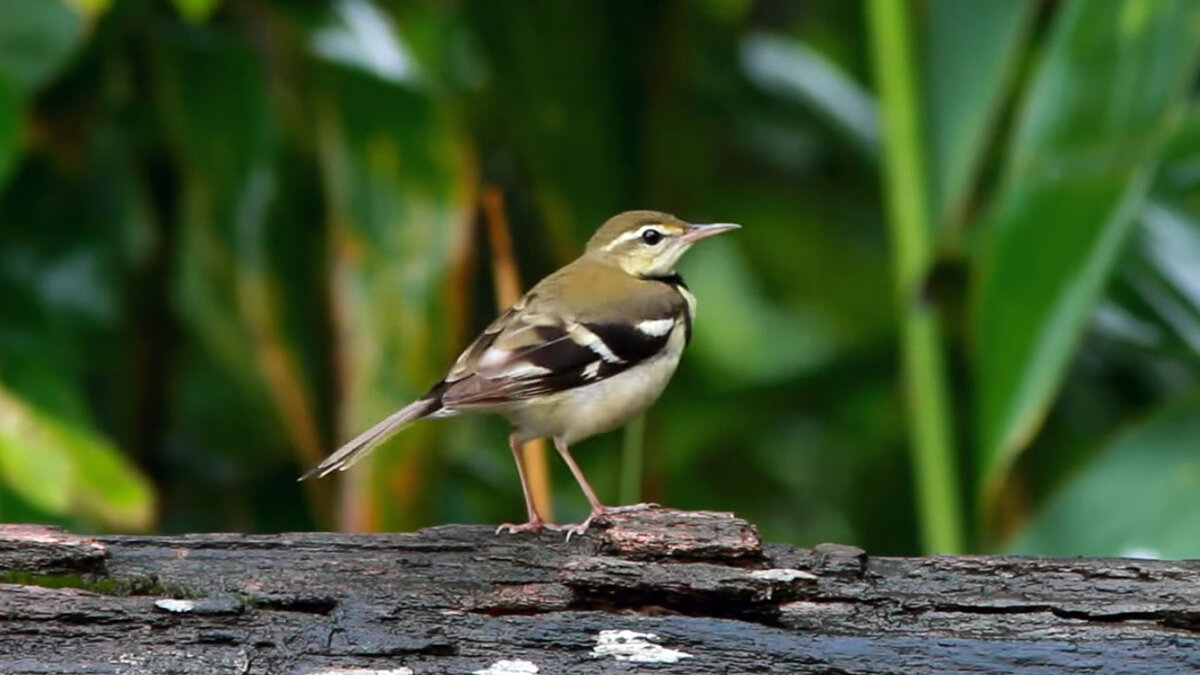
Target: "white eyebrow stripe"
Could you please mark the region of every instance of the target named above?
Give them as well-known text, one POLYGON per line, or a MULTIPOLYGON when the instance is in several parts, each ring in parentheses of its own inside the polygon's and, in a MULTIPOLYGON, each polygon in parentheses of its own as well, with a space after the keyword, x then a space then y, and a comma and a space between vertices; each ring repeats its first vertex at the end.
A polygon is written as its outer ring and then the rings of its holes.
POLYGON ((652 337, 660 337, 667 334, 675 325, 675 318, 663 318, 659 319, 643 320, 634 325, 639 332, 652 337))
POLYGON ((645 231, 649 229, 660 229, 662 224, 652 223, 640 227, 634 231, 624 233, 605 246, 605 250, 610 250, 616 246, 627 241, 640 238, 645 231))
POLYGON ((615 355, 599 336, 581 324, 573 322, 567 326, 567 331, 573 341, 582 346, 589 348, 604 360, 610 363, 624 363, 623 359, 615 355))

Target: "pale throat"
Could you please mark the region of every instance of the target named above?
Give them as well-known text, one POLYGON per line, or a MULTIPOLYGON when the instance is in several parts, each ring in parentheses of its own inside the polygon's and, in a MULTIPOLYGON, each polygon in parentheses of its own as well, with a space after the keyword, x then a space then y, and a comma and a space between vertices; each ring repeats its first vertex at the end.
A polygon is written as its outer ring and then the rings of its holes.
POLYGON ((675 266, 684 253, 688 250, 689 246, 683 245, 668 251, 665 251, 655 258, 650 260, 648 264, 638 264, 645 263, 645 259, 639 260, 633 257, 617 260, 620 267, 627 273, 633 276, 644 277, 663 277, 676 275, 675 266))

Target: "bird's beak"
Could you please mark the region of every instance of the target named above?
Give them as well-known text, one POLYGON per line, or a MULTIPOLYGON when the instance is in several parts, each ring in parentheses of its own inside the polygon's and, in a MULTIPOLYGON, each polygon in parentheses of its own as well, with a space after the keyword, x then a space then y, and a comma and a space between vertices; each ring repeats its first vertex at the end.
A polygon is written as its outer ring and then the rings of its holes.
POLYGON ((690 243, 731 230, 739 229, 741 225, 730 223, 714 223, 710 224, 689 224, 686 231, 681 238, 684 242, 690 243))

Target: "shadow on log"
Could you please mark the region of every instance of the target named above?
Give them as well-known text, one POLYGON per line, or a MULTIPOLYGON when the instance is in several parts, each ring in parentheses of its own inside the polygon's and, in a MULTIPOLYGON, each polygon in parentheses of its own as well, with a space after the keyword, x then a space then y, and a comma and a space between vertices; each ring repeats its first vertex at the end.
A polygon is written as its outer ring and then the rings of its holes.
POLYGON ((728 514, 657 509, 609 517, 583 537, 565 543, 559 534, 494 535, 489 527, 451 525, 403 535, 304 534, 83 537, 36 526, 0 526, 0 673, 302 673, 334 675, 465 673, 508 675, 535 673, 1041 673, 1098 672, 1155 674, 1200 672, 1200 561, 986 557, 869 558, 857 548, 824 544, 810 550, 762 544, 753 526, 728 514))

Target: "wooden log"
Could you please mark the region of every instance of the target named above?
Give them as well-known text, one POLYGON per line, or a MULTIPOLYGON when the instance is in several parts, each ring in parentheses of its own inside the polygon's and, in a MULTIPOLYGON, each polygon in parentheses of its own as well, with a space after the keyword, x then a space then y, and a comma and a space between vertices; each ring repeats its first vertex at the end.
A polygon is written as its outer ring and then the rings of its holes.
POLYGON ((833 545, 804 549, 761 543, 753 526, 728 514, 651 509, 607 518, 586 535, 566 542, 560 534, 495 535, 490 527, 449 525, 406 534, 222 534, 84 537, 37 526, 0 527, 0 673, 302 673, 334 675, 461 673, 504 675, 535 673, 1101 673, 1200 673, 1200 562, 971 556, 911 558, 868 557, 858 548, 833 545))

